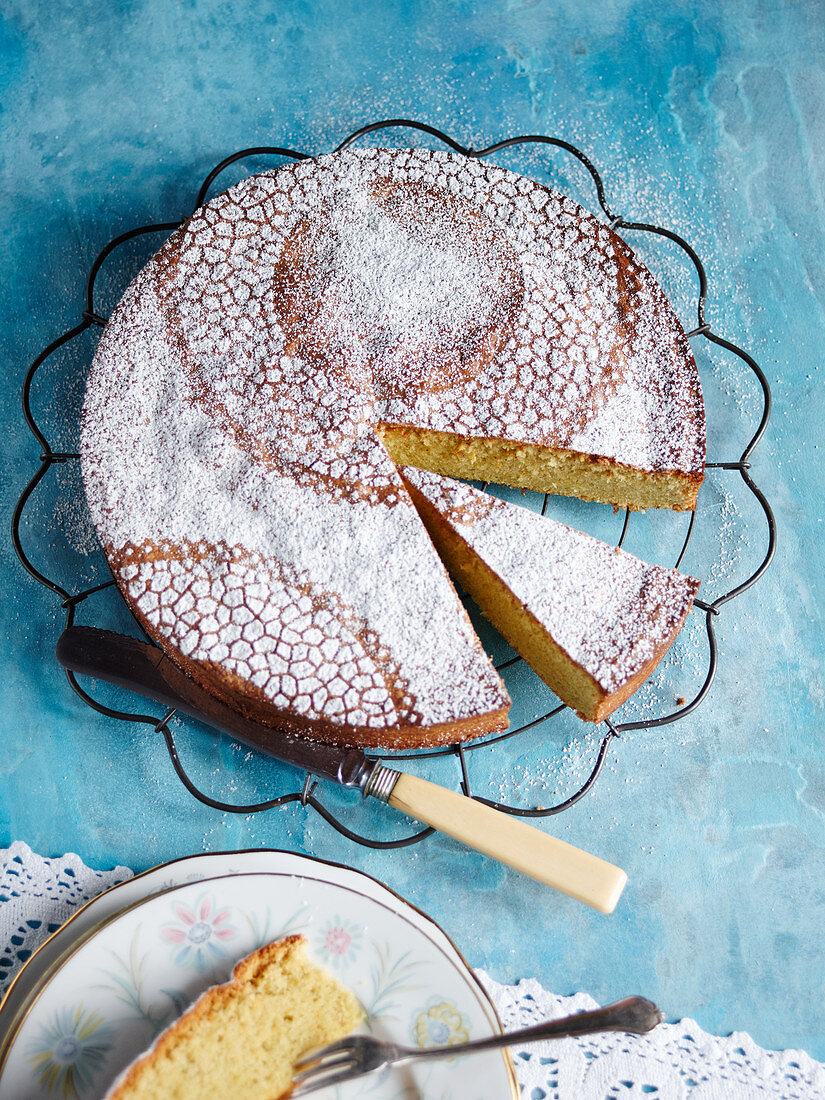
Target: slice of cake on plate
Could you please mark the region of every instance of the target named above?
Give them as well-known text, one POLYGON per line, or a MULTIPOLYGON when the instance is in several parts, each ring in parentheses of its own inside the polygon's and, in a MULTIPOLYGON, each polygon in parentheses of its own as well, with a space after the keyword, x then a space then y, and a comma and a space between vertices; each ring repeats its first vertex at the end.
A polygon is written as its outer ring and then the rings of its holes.
POLYGON ((333 1042, 352 1031, 364 1016, 356 997, 307 956, 304 936, 294 935, 262 947, 237 964, 230 982, 207 990, 184 1015, 161 1034, 152 1047, 120 1076, 107 1095, 107 1100, 197 1100, 207 1096, 219 1096, 227 1100, 275 1100, 289 1095, 295 1061, 306 1051, 333 1042))
POLYGON ((681 629, 701 582, 674 570, 654 565, 522 506, 509 503, 450 478, 407 467, 401 472, 412 498, 444 562, 488 618, 566 704, 587 720, 602 721, 648 678, 681 629))

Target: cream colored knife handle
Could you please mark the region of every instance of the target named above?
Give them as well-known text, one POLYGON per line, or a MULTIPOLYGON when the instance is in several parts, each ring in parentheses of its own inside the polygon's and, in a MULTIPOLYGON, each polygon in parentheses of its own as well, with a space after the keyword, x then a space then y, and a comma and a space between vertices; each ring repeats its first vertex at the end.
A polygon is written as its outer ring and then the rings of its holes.
MULTIPOLYGON (((473 848, 605 913, 613 912, 627 880, 627 875, 620 868, 534 828, 519 820, 463 795, 409 774, 393 773, 397 776, 385 800, 396 809, 425 823, 473 848)), ((389 787, 389 776, 384 776, 384 791, 389 787)), ((384 773, 394 770, 382 767, 384 773)))

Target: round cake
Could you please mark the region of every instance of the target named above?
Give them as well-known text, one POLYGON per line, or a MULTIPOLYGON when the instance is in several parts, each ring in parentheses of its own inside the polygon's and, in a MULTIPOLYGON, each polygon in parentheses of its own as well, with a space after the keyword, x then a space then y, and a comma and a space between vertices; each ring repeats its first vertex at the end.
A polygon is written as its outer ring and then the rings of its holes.
POLYGON ((92 516, 119 588, 144 629, 198 682, 254 719, 336 743, 388 747, 454 742, 505 727, 509 696, 481 646, 396 470, 403 464, 631 507, 692 508, 704 469, 704 419, 698 374, 683 331, 652 277, 620 239, 570 200, 514 173, 449 153, 369 149, 324 156, 249 178, 200 209, 168 240, 127 291, 102 336, 87 383, 81 442, 83 476, 92 516))

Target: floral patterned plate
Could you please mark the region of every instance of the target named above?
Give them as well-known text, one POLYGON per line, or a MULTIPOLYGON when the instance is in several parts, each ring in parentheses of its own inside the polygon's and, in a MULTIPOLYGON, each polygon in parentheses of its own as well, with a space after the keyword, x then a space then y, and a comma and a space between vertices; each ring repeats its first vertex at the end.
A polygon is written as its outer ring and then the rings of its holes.
MULTIPOLYGON (((4 1063, 6 1051, 5 1037, 13 1034, 20 1019, 52 969, 105 921, 126 908, 175 886, 230 874, 257 873, 284 873, 323 879, 334 883, 357 886, 359 890, 379 900, 391 898, 401 905, 403 901, 379 881, 343 865, 295 853, 274 849, 253 849, 234 852, 213 852, 187 856, 152 868, 111 888, 82 907, 34 952, 12 982, 0 1002, 0 1070, 4 1063)), ((431 934, 439 933, 448 942, 430 917, 406 902, 404 911, 410 919, 431 934)), ((454 945, 450 944, 457 958, 461 959, 454 945)))
MULTIPOLYGON (((86 938, 50 973, 20 1024, 0 1073, 1 1100, 101 1097, 119 1072, 152 1042, 152 1038, 208 986, 227 980, 235 962, 261 944, 298 930, 307 936, 313 954, 354 991, 366 1009, 366 1031, 413 1046, 457 1042, 501 1031, 493 1008, 463 959, 440 929, 379 884, 358 874, 302 859, 303 873, 236 874, 171 888, 128 907, 86 938)), ((471 1098, 478 1100, 518 1096, 509 1061, 493 1053, 398 1070, 317 1095, 347 1099, 362 1096, 385 1100, 471 1098)))

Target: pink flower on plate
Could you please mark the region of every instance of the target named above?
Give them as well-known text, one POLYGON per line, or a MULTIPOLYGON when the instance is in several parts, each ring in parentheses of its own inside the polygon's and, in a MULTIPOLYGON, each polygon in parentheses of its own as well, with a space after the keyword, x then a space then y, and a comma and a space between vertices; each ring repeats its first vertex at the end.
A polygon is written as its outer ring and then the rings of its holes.
POLYGON ((174 964, 181 966, 192 966, 201 971, 206 970, 208 963, 216 958, 225 958, 227 953, 221 945, 222 941, 231 940, 237 933, 237 929, 227 922, 231 911, 226 908, 217 910, 212 898, 205 895, 191 908, 178 902, 173 908, 178 921, 165 924, 160 931, 164 940, 178 946, 173 953, 174 964))
POLYGON ((352 943, 352 935, 347 929, 339 927, 333 927, 328 930, 325 937, 325 945, 327 950, 330 954, 343 955, 349 951, 352 943))
POLYGON ((355 957, 361 949, 362 931, 358 926, 347 920, 336 917, 330 921, 319 931, 316 943, 319 951, 327 961, 335 965, 339 965, 349 961, 355 957))

